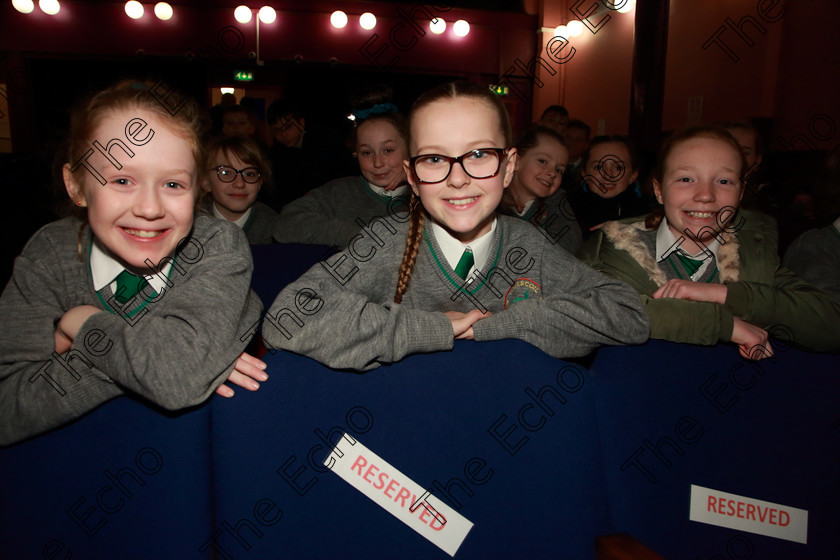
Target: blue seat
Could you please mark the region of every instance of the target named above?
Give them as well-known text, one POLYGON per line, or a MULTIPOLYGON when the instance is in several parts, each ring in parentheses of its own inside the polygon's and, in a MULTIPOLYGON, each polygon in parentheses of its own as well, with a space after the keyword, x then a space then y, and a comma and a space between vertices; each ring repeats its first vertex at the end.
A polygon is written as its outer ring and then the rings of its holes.
POLYGON ((836 504, 840 499, 840 456, 837 451, 840 440, 840 377, 840 356, 801 352, 775 344, 776 358, 753 362, 744 361, 731 344, 710 348, 651 340, 644 346, 600 349, 590 369, 595 380, 596 403, 613 526, 617 532, 627 532, 667 558, 833 558, 840 549, 836 504), (691 484, 809 511, 807 545, 688 520, 691 484))
POLYGON ((127 397, 122 397, 109 402, 67 426, 10 447, 0 449, 0 559, 120 558, 125 559, 174 558, 201 558, 196 547, 213 521, 209 406, 175 415, 161 411, 127 397))
POLYGON ((252 557, 269 558, 449 558, 444 553, 320 464, 330 451, 317 432, 335 443, 346 432, 474 523, 456 558, 554 558, 559 552, 574 558, 591 557, 596 535, 610 532, 594 415, 592 378, 579 366, 554 359, 522 341, 510 340, 488 343, 457 341, 453 352, 410 356, 401 362, 363 374, 333 371, 310 359, 284 352, 265 357, 273 374, 257 394, 212 402, 217 524, 239 525, 239 532, 224 530, 215 544, 234 557, 244 553, 248 544, 252 557), (541 393, 550 415, 525 392, 541 393), (264 510, 273 524, 261 524, 254 512, 264 510), (279 508, 284 517, 274 519, 279 508))

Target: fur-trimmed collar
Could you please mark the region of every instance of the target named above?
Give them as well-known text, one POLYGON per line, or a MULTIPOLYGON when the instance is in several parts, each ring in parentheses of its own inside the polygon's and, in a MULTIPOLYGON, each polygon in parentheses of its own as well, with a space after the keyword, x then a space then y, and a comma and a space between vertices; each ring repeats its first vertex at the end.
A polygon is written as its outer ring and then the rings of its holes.
MULTIPOLYGON (((641 233, 646 231, 643 221, 624 223, 617 221, 611 221, 603 225, 601 229, 606 237, 618 248, 629 253, 657 286, 665 285, 667 278, 661 269, 645 243, 641 238, 641 233)), ((722 232, 717 261, 721 282, 738 281, 740 268, 739 243, 736 235, 726 232, 722 232)))

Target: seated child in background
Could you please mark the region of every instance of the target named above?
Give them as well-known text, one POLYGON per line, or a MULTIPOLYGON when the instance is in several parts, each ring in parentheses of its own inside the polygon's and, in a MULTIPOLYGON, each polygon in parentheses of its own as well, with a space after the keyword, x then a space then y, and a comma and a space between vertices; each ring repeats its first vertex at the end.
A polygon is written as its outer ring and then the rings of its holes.
POLYGON ((552 239, 569 252, 574 253, 579 247, 582 241, 580 228, 568 202, 567 194, 561 186, 568 160, 568 151, 561 136, 552 129, 537 125, 526 131, 516 143, 517 157, 515 172, 509 187, 505 190, 499 210, 503 213, 518 217, 542 228, 552 239))
POLYGON ((591 127, 581 120, 577 119, 573 119, 569 121, 563 136, 564 141, 569 151, 569 162, 563 180, 563 188, 566 192, 569 195, 580 190, 583 182, 584 166, 583 158, 589 148, 591 131, 591 127))
POLYGON ((256 130, 253 120, 255 118, 246 107, 239 105, 234 105, 225 108, 222 115, 222 132, 225 136, 243 138, 252 138, 256 130))
POLYGON ((508 338, 523 339, 555 357, 583 356, 602 344, 638 343, 647 339, 648 325, 638 297, 627 285, 592 270, 552 243, 531 225, 515 218, 494 215, 503 193, 511 180, 517 157, 505 107, 486 87, 461 81, 440 86, 418 97, 411 114, 410 159, 404 162, 413 192, 408 221, 391 218, 376 225, 375 236, 315 266, 279 294, 263 322, 263 337, 267 344, 303 354, 331 367, 367 370, 399 360, 409 354, 453 349, 454 339, 494 340, 508 338), (296 316, 305 310, 306 318, 296 316))
POLYGON ((645 214, 650 210, 650 205, 638 187, 634 153, 628 139, 621 136, 598 136, 592 140, 583 162, 583 182, 582 189, 569 195, 569 199, 574 212, 581 226, 584 239, 588 239, 592 234, 593 229, 607 221, 645 214))
POLYGON ((569 122, 563 135, 564 140, 569 152, 569 161, 568 168, 570 169, 581 165, 583 156, 588 150, 590 141, 591 127, 583 121, 579 119, 572 119, 569 122))
POLYGON ((539 120, 535 124, 547 127, 552 129, 560 135, 563 136, 569 122, 569 112, 564 106, 558 105, 551 105, 544 110, 539 120))
POLYGON ((207 161, 204 172, 205 178, 202 184, 205 194, 200 204, 202 210, 208 214, 234 223, 242 229, 251 244, 265 244, 274 242, 274 233, 279 223, 279 215, 264 203, 257 201, 257 197, 263 184, 271 182, 270 167, 257 143, 249 139, 234 137, 223 137, 212 140, 206 147, 207 161))
POLYGON ((744 196, 741 204, 741 208, 761 211, 778 219, 781 209, 779 198, 779 194, 773 186, 760 180, 763 158, 763 147, 758 130, 748 121, 730 121, 720 125, 732 135, 740 146, 745 159, 744 188, 744 196))
POLYGON ((652 338, 714 346, 719 341, 733 341, 745 358, 758 359, 773 355, 767 331, 784 333, 789 342, 809 350, 836 352, 840 350, 840 304, 779 265, 775 227, 771 219, 759 213, 737 210, 745 188, 740 178, 745 165, 740 147, 728 132, 716 127, 698 127, 674 133, 663 146, 654 176, 655 195, 664 208, 664 214, 655 211, 646 218, 607 222, 582 248, 578 255, 597 269, 627 282, 638 291, 650 318, 652 338))
POLYGON ((837 147, 828 157, 822 176, 817 182, 814 191, 815 205, 822 222, 834 220, 824 227, 807 231, 794 241, 786 251, 783 262, 785 266, 805 280, 815 285, 836 299, 840 300, 840 147, 837 147))
POLYGON ((263 199, 278 211, 285 205, 333 179, 339 178, 351 173, 355 165, 340 139, 340 135, 335 134, 336 126, 316 127, 318 113, 313 114, 313 119, 306 118, 302 109, 299 105, 288 99, 279 99, 270 104, 267 113, 267 121, 272 132, 274 141, 269 152, 274 180, 274 187, 271 198, 263 199))
POLYGON ((392 103, 377 103, 366 109, 357 111, 355 155, 362 175, 337 179, 309 192, 304 196, 285 206, 281 213, 277 236, 279 242, 333 245, 343 248, 373 219, 395 213, 406 214, 409 189, 402 163, 407 157, 407 122, 392 103))
POLYGON ((260 300, 249 290, 252 268, 250 252, 243 233, 231 224, 204 216, 194 217, 202 157, 198 105, 188 100, 173 117, 149 91, 149 84, 124 82, 99 93, 73 114, 63 178, 68 195, 78 209, 78 216, 47 224, 32 237, 15 263, 14 272, 0 299, 0 445, 9 444, 69 422, 121 394, 134 393, 170 410, 199 405, 214 392, 231 397, 232 388, 222 385, 226 380, 254 391, 265 378, 264 363, 243 352, 261 312, 260 300), (108 156, 98 154, 90 147, 95 140, 110 148, 108 156))

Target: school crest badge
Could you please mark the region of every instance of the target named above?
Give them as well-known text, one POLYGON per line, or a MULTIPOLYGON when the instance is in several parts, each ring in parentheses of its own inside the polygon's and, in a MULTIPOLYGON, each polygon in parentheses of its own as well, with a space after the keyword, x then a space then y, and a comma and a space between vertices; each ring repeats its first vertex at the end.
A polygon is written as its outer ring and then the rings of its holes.
POLYGON ((504 304, 504 309, 508 309, 512 305, 520 301, 532 299, 542 299, 542 290, 540 285, 530 279, 524 278, 518 278, 511 286, 505 295, 504 304))

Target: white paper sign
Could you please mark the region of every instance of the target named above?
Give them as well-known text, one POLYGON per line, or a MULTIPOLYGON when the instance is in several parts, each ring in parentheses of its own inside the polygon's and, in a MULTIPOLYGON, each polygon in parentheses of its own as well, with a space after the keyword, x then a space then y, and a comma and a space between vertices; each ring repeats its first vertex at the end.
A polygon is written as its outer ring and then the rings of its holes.
POLYGON ((345 434, 323 463, 340 477, 391 514, 453 557, 474 524, 434 497, 423 488, 363 445, 356 439, 345 434))
POLYGON ((807 544, 808 511, 711 489, 691 484, 690 520, 791 541, 807 544))

